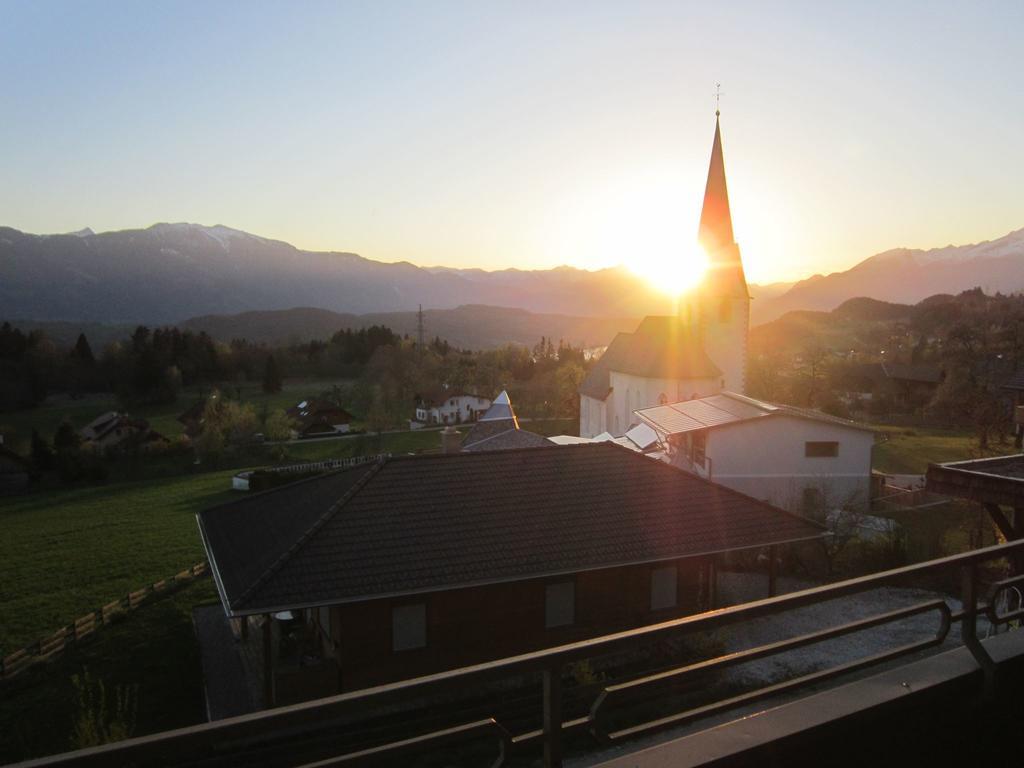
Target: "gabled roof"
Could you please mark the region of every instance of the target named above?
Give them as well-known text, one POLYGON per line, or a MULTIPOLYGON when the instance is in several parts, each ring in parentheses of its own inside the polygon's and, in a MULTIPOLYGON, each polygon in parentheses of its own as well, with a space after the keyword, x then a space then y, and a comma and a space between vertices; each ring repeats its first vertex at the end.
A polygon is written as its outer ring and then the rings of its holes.
POLYGON ((662 435, 670 435, 715 428, 730 424, 781 415, 828 423, 838 426, 865 431, 874 432, 874 428, 812 409, 780 404, 774 404, 730 392, 723 392, 717 395, 637 410, 635 415, 662 435))
POLYGON ((938 383, 942 381, 943 373, 941 367, 937 365, 924 363, 906 363, 884 362, 880 364, 884 374, 888 379, 926 383, 938 383))
POLYGON ((344 408, 333 403, 313 398, 309 398, 287 409, 285 414, 297 422, 300 432, 314 425, 321 424, 350 423, 354 417, 344 408))
POLYGON ((197 517, 224 607, 232 615, 342 603, 667 560, 818 537, 825 532, 816 524, 615 445, 599 444, 520 450, 397 457, 311 479, 202 511, 197 517))
POLYGON ((715 378, 721 375, 721 371, 708 357, 698 337, 682 319, 670 316, 647 316, 633 334, 619 333, 594 365, 580 386, 579 393, 604 401, 611 392, 610 375, 612 371, 641 377, 673 380, 715 378))

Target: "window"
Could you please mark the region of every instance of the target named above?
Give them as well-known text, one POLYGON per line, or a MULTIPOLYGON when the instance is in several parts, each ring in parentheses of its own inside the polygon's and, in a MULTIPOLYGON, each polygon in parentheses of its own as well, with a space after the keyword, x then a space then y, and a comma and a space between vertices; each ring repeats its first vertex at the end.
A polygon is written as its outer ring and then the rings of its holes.
POLYGON ((666 394, 665 393, 661 393, 658 398, 658 401, 659 405, 664 405, 668 403, 668 398, 666 394))
POLYGON ((677 567, 673 565, 654 569, 651 573, 651 591, 650 606, 652 611, 675 607, 677 603, 677 567))
POLYGON ((426 607, 424 603, 399 606, 392 609, 392 629, 393 651, 401 651, 422 648, 426 646, 426 607))
POLYGON ((706 439, 706 431, 698 431, 693 433, 692 458, 693 463, 702 467, 705 463, 706 439))
POLYGON ((822 441, 816 442, 813 441, 805 443, 805 457, 837 457, 839 452, 839 443, 832 441, 822 441))
POLYGON ((573 581, 548 584, 546 588, 545 611, 545 628, 552 628, 573 625, 575 618, 574 613, 575 593, 575 586, 573 581))

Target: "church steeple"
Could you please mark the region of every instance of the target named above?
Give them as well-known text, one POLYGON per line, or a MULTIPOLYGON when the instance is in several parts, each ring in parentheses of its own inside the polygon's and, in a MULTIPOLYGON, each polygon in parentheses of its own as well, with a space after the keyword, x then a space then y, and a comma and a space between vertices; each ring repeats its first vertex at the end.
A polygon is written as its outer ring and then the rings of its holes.
POLYGON ((719 113, 716 109, 716 126, 698 234, 698 242, 710 254, 734 243, 734 239, 729 203, 719 120, 719 113))
POLYGON ((727 187, 719 117, 720 113, 716 109, 716 124, 709 168, 698 233, 698 242, 708 256, 709 269, 705 284, 705 293, 721 296, 749 297, 738 246, 735 242, 727 187))

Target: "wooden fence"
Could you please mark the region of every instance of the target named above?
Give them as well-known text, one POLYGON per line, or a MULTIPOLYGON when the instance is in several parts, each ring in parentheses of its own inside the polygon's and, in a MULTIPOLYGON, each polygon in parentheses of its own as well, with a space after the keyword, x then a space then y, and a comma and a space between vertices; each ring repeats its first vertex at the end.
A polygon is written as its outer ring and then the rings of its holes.
POLYGON ((52 658, 91 635, 102 625, 110 623, 116 617, 137 609, 151 597, 158 594, 169 594, 184 584, 207 573, 207 563, 201 562, 170 577, 127 593, 124 597, 106 604, 89 613, 84 615, 50 635, 0 659, 0 680, 9 679, 36 663, 52 658))

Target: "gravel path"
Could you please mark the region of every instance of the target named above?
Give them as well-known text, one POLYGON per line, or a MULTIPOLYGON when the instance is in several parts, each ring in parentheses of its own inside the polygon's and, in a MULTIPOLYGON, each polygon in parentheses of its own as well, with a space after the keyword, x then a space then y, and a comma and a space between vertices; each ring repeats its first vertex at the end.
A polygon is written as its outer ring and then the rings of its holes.
MULTIPOLYGON (((960 609, 959 601, 945 595, 921 589, 882 587, 846 597, 788 611, 779 615, 744 622, 722 630, 718 635, 730 652, 794 637, 931 600, 944 599, 953 611, 960 609)), ((928 638, 938 630, 940 618, 936 611, 923 614, 781 654, 761 661, 740 665, 728 671, 729 680, 739 684, 766 684, 837 665, 928 638)), ((766 597, 766 582, 763 574, 723 572, 719 574, 719 596, 723 606, 766 597)), ((781 577, 779 584, 779 594, 815 586, 811 583, 781 577)), ((960 643, 959 625, 953 625, 941 649, 960 643)), ((979 635, 987 631, 987 623, 979 619, 979 635)))

